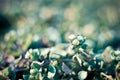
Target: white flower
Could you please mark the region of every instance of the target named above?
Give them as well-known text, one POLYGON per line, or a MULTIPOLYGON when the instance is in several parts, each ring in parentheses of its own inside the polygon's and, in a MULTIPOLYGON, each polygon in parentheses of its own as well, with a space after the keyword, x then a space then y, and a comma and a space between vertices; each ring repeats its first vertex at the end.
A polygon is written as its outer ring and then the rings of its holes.
POLYGON ((79 45, 79 41, 76 39, 75 38, 72 42, 73 45, 79 45))

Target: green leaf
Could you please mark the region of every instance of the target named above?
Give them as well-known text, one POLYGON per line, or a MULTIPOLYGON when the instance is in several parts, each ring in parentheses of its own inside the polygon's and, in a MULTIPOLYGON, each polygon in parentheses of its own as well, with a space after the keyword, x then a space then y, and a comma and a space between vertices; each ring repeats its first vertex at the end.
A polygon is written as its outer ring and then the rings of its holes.
POLYGON ((1 75, 0 76, 0 80, 5 80, 5 77, 1 75))
POLYGON ((62 63, 62 71, 63 71, 66 73, 64 74, 68 74, 72 72, 72 70, 64 63, 62 63))
POLYGON ((6 68, 2 70, 4 74, 4 75, 8 75, 11 71, 11 68, 10 67, 6 67, 6 68))
POLYGON ((39 72, 37 69, 30 69, 30 74, 35 75, 39 72))
POLYGON ((15 80, 16 78, 16 73, 12 71, 12 72, 9 73, 9 76, 11 80, 15 80))
POLYGON ((36 69, 38 69, 38 71, 41 67, 42 63, 41 63, 37 61, 33 61, 31 64, 31 68, 36 69))
POLYGON ((39 50, 38 49, 34 49, 31 55, 30 54, 30 59, 34 60, 38 60, 38 59, 40 55, 39 50))
POLYGON ((50 65, 49 64, 48 71, 49 69, 47 76, 49 79, 53 78, 56 72, 56 70, 54 66, 50 65))
POLYGON ((2 61, 2 57, 0 57, 0 64, 2 61))
POLYGON ((116 79, 119 80, 120 78, 120 61, 116 66, 116 71, 115 69, 116 73, 116 79))
POLYGON ((87 79, 86 78, 88 74, 87 71, 81 71, 79 72, 78 73, 78 79, 81 80, 87 79))
POLYGON ((83 60, 82 56, 78 55, 80 54, 75 54, 77 55, 75 56, 80 66, 82 66, 82 62, 83 60))
POLYGON ((30 75, 29 78, 29 80, 35 80, 35 77, 32 75, 30 75))
POLYGON ((23 75, 24 80, 29 80, 29 75, 23 75))

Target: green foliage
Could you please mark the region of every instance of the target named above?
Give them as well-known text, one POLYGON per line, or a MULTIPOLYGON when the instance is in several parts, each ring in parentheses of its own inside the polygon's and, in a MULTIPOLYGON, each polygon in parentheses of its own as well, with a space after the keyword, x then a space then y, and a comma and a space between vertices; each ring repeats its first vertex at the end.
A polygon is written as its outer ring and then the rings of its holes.
POLYGON ((120 14, 119 8, 120 4, 119 0, 33 0, 27 1, 29 0, 18 0, 10 2, 9 0, 3 1, 0 4, 0 11, 3 15, 3 19, 0 13, 0 26, 3 25, 0 31, 0 80, 10 79, 13 80, 19 79, 30 80, 79 80, 77 79, 84 80, 120 80, 120 50, 116 50, 120 47, 120 36, 117 34, 120 34, 119 24, 120 18, 119 14, 120 14), (9 32, 7 25, 9 22, 13 29, 9 32), (84 34, 85 36, 77 34, 72 33, 77 33, 84 34), (7 21, 3 20, 5 15, 5 19, 9 19, 7 21), (3 36, 1 32, 5 34, 3 36), (68 37, 71 33, 72 35, 68 37), (113 47, 109 47, 109 45, 112 46, 113 47))
MULTIPOLYGON (((111 48, 112 47, 107 47, 102 53, 98 54, 91 52, 91 51, 87 46, 85 37, 81 35, 76 35, 72 34, 69 38, 70 44, 68 45, 56 46, 51 48, 39 49, 30 49, 24 54, 17 59, 15 59, 12 63, 11 62, 9 67, 3 68, 2 72, 5 74, 0 77, 1 78, 7 77, 9 79, 14 80, 18 79, 31 80, 48 80, 65 79, 69 80, 70 79, 77 80, 75 79, 84 80, 115 80, 115 79, 119 80, 120 76, 120 51, 118 50, 116 51, 111 48), (86 45, 86 47, 82 47, 85 45, 86 45)), ((2 64, 2 60, 1 58, 1 62, 2 64)))

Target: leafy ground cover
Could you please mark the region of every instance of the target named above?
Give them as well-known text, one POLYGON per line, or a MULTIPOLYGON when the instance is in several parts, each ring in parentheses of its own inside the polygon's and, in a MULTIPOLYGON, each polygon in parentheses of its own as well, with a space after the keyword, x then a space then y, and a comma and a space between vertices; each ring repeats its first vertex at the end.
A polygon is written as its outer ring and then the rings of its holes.
POLYGON ((8 79, 15 80, 19 79, 30 80, 58 80, 56 79, 63 80, 106 80, 119 80, 120 78, 120 51, 118 50, 116 51, 111 48, 112 47, 108 47, 101 53, 95 53, 90 49, 88 48, 89 44, 86 44, 86 37, 83 36, 78 34, 79 35, 75 35, 73 34, 69 36, 69 44, 59 44, 53 47, 49 48, 31 49, 27 50, 29 51, 24 52, 18 57, 17 58, 12 55, 5 54, 1 55, 0 60, 0 79, 4 80, 8 79))
POLYGON ((119 80, 120 78, 120 50, 119 52, 120 46, 120 27, 119 29, 120 23, 120 9, 119 11, 120 4, 120 0, 32 0, 0 0, 0 80, 10 80, 8 79, 15 80, 21 79, 28 80, 68 80, 119 80))

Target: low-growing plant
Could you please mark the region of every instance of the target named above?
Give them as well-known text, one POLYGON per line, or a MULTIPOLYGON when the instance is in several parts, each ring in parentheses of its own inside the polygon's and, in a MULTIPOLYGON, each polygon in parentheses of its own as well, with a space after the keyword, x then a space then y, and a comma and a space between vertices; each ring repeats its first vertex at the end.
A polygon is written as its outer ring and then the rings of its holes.
MULTIPOLYGON (((30 49, 25 53, 23 53, 20 57, 9 63, 9 64, 7 67, 1 68, 0 75, 0 79, 3 80, 9 79, 12 80, 16 80, 20 79, 27 80, 79 80, 120 80, 120 51, 118 50, 116 51, 111 48, 112 47, 108 47, 101 53, 95 53, 87 47, 90 44, 86 44, 86 37, 85 37, 81 35, 75 35, 73 34, 69 36, 69 40, 70 44, 68 44, 62 45, 64 44, 59 45, 59 44, 54 47, 50 48, 40 49, 30 49)), ((2 57, 0 57, 0 67, 3 62, 4 64, 4 58, 2 57)))

